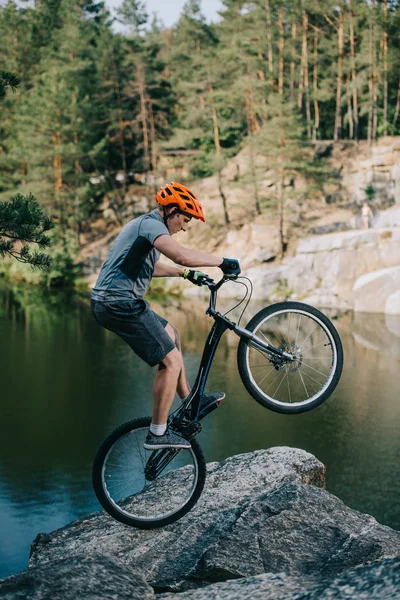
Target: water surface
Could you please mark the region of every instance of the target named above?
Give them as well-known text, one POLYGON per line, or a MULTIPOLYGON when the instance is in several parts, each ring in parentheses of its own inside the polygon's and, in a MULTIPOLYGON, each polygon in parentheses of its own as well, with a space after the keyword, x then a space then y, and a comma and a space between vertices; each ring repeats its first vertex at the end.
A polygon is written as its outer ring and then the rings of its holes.
MULTIPOLYGON (((87 301, 75 295, 54 292, 40 295, 28 286, 0 288, 0 370, 1 392, 0 449, 0 578, 26 568, 31 543, 38 532, 49 532, 77 518, 100 508, 92 490, 90 478, 92 459, 101 440, 116 426, 129 419, 150 414, 152 405, 151 389, 155 372, 136 357, 126 344, 94 322, 87 301)), ((398 461, 400 446, 398 431, 400 408, 398 393, 400 386, 400 318, 348 313, 335 319, 345 350, 344 372, 337 390, 325 404, 307 414, 288 416, 271 412, 257 404, 246 392, 239 377, 236 364, 237 337, 229 331, 222 339, 214 360, 207 387, 211 391, 224 390, 228 396, 221 407, 206 419, 200 439, 207 461, 220 460, 233 454, 282 445, 303 448, 313 454, 327 466, 327 489, 353 508, 371 514, 381 523, 400 529, 398 461)), ((180 329, 189 380, 194 381, 204 342, 212 320, 205 315, 206 301, 158 307, 159 312, 180 329)), ((253 302, 246 312, 246 321, 259 309, 259 303, 253 302)))

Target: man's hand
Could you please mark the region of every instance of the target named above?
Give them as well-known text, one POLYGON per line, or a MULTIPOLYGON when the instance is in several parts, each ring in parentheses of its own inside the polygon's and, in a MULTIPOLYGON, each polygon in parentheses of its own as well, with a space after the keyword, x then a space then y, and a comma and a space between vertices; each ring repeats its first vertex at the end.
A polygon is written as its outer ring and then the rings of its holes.
POLYGON ((219 267, 227 277, 232 277, 237 276, 239 275, 241 271, 240 267, 239 262, 238 260, 231 258, 224 258, 223 261, 219 267))
POLYGON ((203 272, 195 270, 193 270, 186 268, 188 269, 185 269, 182 276, 183 278, 188 280, 194 284, 200 286, 203 284, 204 280, 208 278, 208 275, 203 272))

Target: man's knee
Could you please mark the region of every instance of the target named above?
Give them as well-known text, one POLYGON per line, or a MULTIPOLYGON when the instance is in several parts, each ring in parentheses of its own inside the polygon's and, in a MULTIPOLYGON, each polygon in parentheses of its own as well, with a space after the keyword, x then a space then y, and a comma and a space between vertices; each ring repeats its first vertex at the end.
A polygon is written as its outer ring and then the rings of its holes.
POLYGON ((160 363, 159 366, 159 370, 166 369, 171 371, 175 371, 179 372, 182 368, 183 362, 182 356, 180 352, 177 348, 172 349, 160 363))
POLYGON ((170 323, 168 323, 167 327, 166 325, 166 330, 169 335, 174 342, 178 350, 180 350, 180 338, 179 333, 176 327, 170 323))

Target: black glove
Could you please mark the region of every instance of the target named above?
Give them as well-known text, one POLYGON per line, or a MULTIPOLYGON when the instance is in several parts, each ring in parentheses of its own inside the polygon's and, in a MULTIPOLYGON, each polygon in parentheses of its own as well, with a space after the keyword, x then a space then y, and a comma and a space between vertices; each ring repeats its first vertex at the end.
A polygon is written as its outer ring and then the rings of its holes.
POLYGON ((219 267, 223 272, 225 276, 231 277, 239 275, 241 271, 239 263, 239 261, 235 259, 231 258, 224 258, 223 261, 219 267))
POLYGON ((182 276, 183 278, 188 280, 194 284, 199 286, 203 285, 204 280, 208 278, 208 275, 200 271, 195 270, 185 269, 183 274, 182 276))

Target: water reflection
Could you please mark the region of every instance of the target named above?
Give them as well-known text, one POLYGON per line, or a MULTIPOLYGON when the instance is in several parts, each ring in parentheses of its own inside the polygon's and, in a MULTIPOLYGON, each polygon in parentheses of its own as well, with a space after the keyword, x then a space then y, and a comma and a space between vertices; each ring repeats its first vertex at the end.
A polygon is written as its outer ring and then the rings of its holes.
MULTIPOLYGON (((2 418, 0 422, 0 577, 25 568, 32 539, 40 531, 49 531, 99 507, 90 484, 91 462, 100 441, 115 426, 129 419, 150 414, 152 405, 151 394, 154 372, 131 352, 130 348, 113 334, 99 327, 90 314, 88 300, 72 294, 40 293, 28 287, 0 288, 0 372, 2 396, 2 418)), ((237 372, 236 355, 238 338, 230 331, 221 340, 209 378, 208 389, 228 393, 225 403, 205 421, 200 440, 208 461, 221 459, 229 455, 277 445, 296 446, 310 451, 327 465, 328 488, 351 506, 374 515, 381 522, 400 529, 398 501, 400 485, 394 475, 400 450, 397 428, 400 406, 397 400, 400 377, 399 363, 400 318, 375 315, 332 314, 342 337, 345 353, 345 365, 341 382, 331 399, 315 411, 297 416, 287 416, 271 412, 258 405, 245 391, 237 372)), ((205 300, 158 307, 159 312, 179 328, 190 382, 194 381, 205 339, 213 320, 205 315, 205 300)), ((261 306, 255 302, 247 309, 243 325, 261 306)), ((226 299, 220 309, 229 308, 226 299)), ((231 318, 238 319, 237 309, 231 318)))

